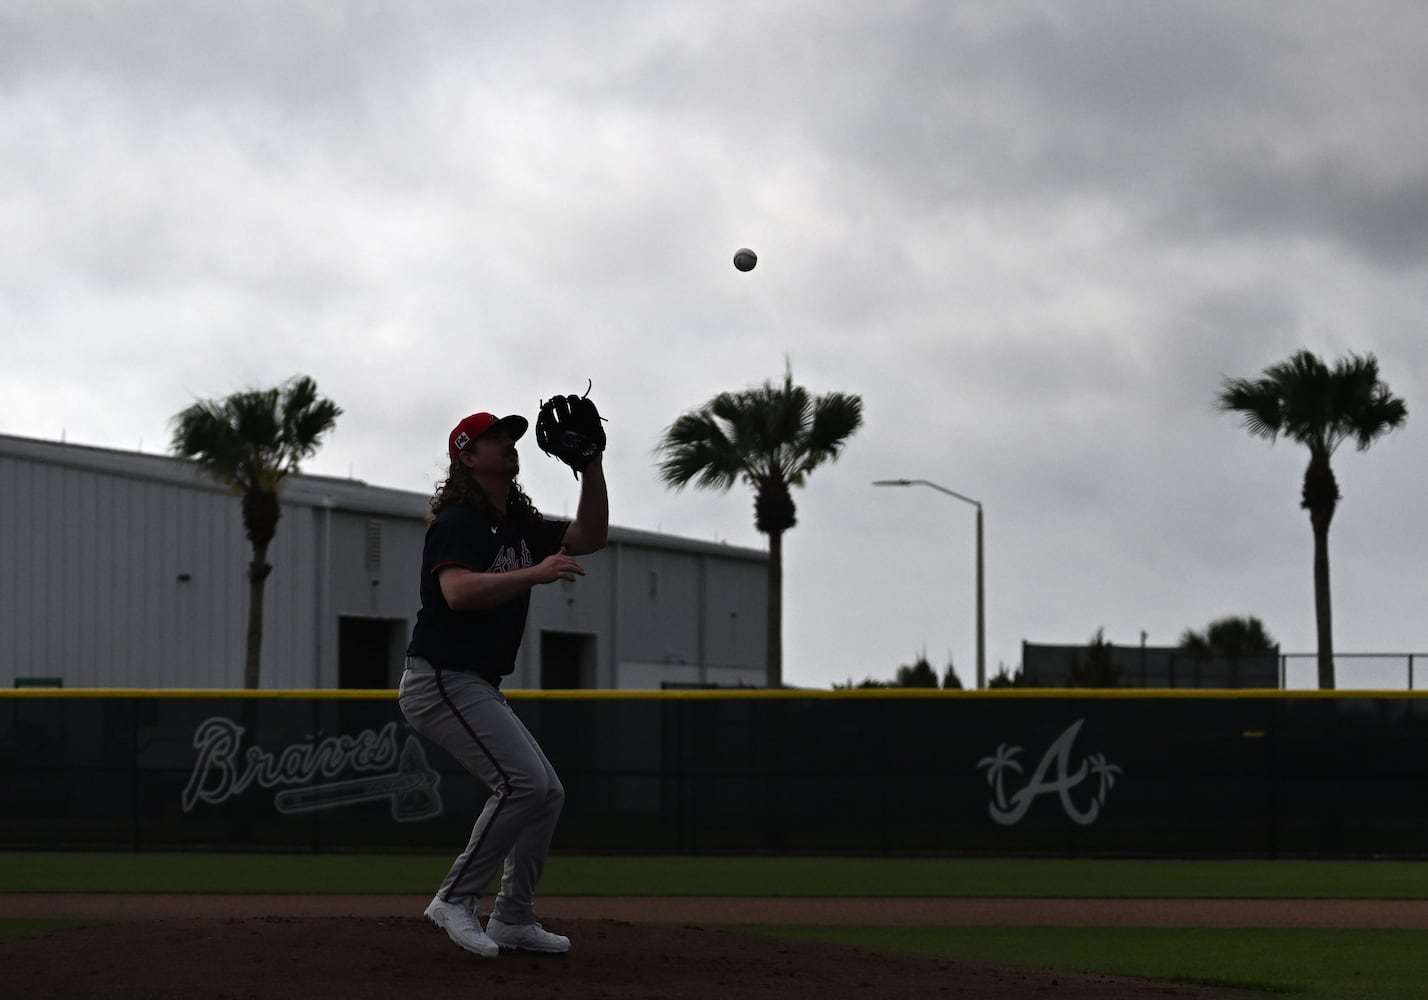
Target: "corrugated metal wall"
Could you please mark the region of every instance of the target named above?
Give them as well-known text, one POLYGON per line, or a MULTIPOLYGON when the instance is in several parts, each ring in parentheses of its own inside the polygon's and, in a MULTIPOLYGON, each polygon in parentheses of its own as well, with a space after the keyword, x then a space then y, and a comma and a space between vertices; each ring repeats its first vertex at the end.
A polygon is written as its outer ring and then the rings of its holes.
MULTIPOLYGON (((240 502, 187 464, 173 459, 0 436, 0 686, 9 687, 19 678, 61 677, 65 687, 236 688, 242 687, 251 549, 242 529, 240 502)), ((536 588, 519 668, 508 682, 511 687, 540 687, 540 638, 546 632, 593 637, 595 685, 602 687, 658 687, 664 682, 758 684, 764 676, 766 557, 758 552, 614 527, 608 549, 581 558, 588 575, 576 583, 536 588)), ((299 476, 285 483, 281 517, 267 561, 274 567, 265 584, 261 687, 275 689, 339 687, 339 623, 346 618, 381 620, 395 677, 417 608, 426 496, 323 477, 299 476)))
POLYGON ((0 459, 0 497, 4 498, 0 537, 0 606, 5 624, 0 633, 0 661, 12 676, 63 677, 65 685, 233 686, 240 681, 246 601, 242 571, 247 549, 236 500, 215 490, 48 464, 0 459))
POLYGON ((540 687, 538 637, 544 631, 594 635, 596 639, 595 683, 601 688, 658 688, 669 681, 680 684, 761 685, 767 678, 764 670, 767 569, 762 553, 752 559, 749 551, 645 533, 615 530, 606 550, 579 558, 587 575, 577 581, 535 589, 521 666, 511 680, 511 687, 540 687))
MULTIPOLYGON (((67 686, 238 687, 242 684, 251 548, 243 532, 238 499, 202 483, 177 484, 44 464, 0 460, 0 495, 5 498, 0 556, 0 662, 12 676, 61 677, 67 686)), ((274 568, 266 583, 262 681, 265 687, 309 687, 315 684, 312 633, 315 617, 313 517, 310 508, 287 505, 268 556, 274 568)))
POLYGON ((739 684, 759 686, 766 682, 765 658, 767 566, 765 558, 750 559, 746 551, 702 543, 662 544, 658 536, 645 536, 646 541, 619 545, 615 554, 618 568, 615 579, 618 613, 615 626, 620 652, 613 687, 658 687, 663 684, 735 686, 739 684))

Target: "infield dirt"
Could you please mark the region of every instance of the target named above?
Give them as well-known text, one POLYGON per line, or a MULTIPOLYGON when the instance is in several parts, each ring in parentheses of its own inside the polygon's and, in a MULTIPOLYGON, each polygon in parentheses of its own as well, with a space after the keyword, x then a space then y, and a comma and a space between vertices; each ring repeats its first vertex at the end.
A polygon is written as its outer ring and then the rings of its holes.
POLYGON ((543 897, 540 902, 545 925, 572 938, 572 953, 558 957, 511 954, 484 961, 461 951, 419 915, 427 900, 407 896, 139 895, 14 894, 0 897, 0 917, 80 920, 82 925, 0 939, 4 995, 42 1000, 83 997, 122 1000, 371 1000, 411 996, 429 1000, 481 996, 543 1000, 673 1000, 805 1000, 945 998, 949 1000, 1130 1000, 1246 997, 1255 994, 1173 983, 947 959, 738 933, 719 925, 751 923, 903 925, 928 924, 1428 927, 1428 903, 1367 901, 756 899, 732 897, 543 897))

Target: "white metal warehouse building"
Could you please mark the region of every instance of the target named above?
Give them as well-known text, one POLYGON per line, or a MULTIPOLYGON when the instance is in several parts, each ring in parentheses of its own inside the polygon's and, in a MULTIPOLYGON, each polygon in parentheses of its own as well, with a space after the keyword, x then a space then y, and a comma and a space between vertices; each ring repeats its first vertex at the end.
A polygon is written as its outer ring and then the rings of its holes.
MULTIPOLYGON (((243 531, 239 500, 188 462, 171 457, 0 435, 0 686, 59 683, 68 688, 241 688, 251 548, 243 531)), ((505 682, 511 688, 658 689, 664 687, 766 685, 767 552, 612 526, 607 549, 581 558, 586 578, 536 588, 517 671, 505 682)), ((301 475, 286 479, 265 593, 261 680, 264 690, 395 687, 415 614, 428 496, 336 478, 301 475)))

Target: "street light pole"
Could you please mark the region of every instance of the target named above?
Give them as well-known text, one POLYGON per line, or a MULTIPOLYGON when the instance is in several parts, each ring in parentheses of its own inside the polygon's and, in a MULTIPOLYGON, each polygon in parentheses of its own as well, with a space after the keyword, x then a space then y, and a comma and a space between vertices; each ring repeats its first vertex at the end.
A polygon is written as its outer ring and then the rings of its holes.
POLYGON ((985 626, 984 581, 983 512, 981 502, 929 481, 901 478, 899 479, 874 481, 873 486, 896 486, 903 487, 916 485, 925 486, 974 506, 976 510, 976 546, 975 550, 976 568, 976 687, 979 691, 985 687, 985 626))
POLYGON ((985 633, 983 531, 983 509, 981 504, 977 502, 976 507, 976 690, 982 690, 986 687, 985 666, 985 633))

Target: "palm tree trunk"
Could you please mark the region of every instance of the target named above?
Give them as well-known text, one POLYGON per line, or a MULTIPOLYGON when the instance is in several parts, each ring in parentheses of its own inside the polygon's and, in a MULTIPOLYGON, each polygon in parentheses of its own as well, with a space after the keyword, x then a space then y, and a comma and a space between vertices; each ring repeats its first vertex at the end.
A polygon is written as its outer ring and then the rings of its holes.
POLYGON ((1311 447, 1311 458, 1306 470, 1300 505, 1309 512, 1314 544, 1313 567, 1317 641, 1318 678, 1321 691, 1335 689, 1328 541, 1329 529, 1340 496, 1327 451, 1311 447))
POLYGON ((770 554, 768 574, 767 615, 767 639, 766 656, 769 688, 782 688, 782 645, 781 641, 782 587, 782 531, 769 531, 770 554))
POLYGON ((1335 669, 1333 652, 1331 599, 1328 548, 1329 517, 1319 513, 1311 512, 1314 551, 1313 569, 1317 641, 1318 682, 1320 690, 1331 690, 1335 688, 1335 669))
POLYGON ((267 545, 255 545, 249 571, 249 608, 246 641, 244 682, 246 689, 258 689, 260 680, 260 656, 263 627, 263 603, 266 579, 272 568, 266 561, 267 545))

